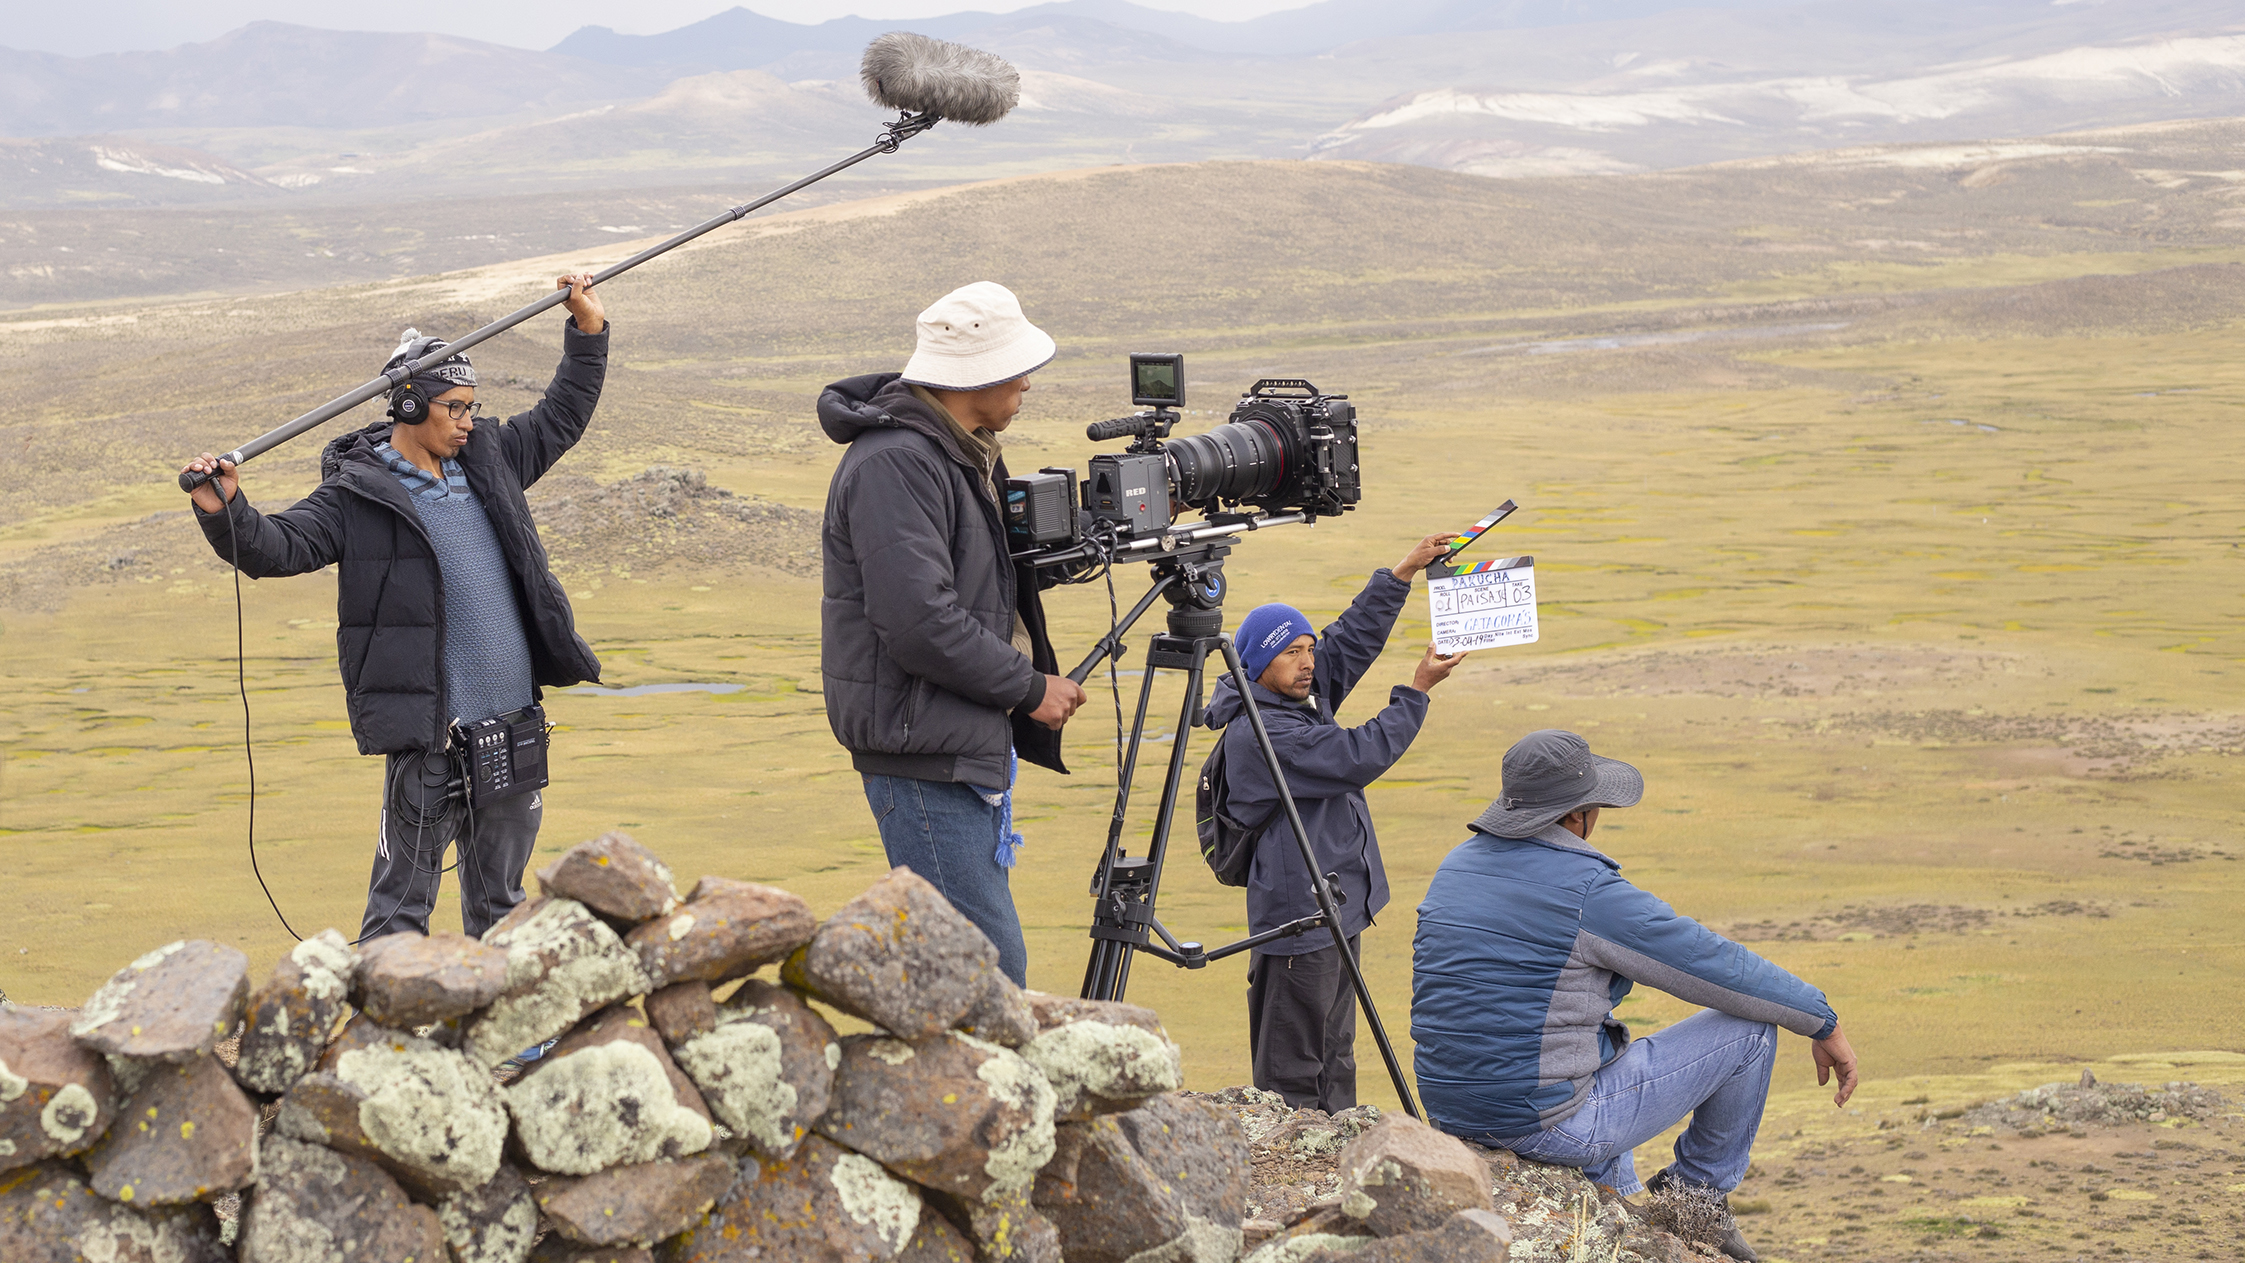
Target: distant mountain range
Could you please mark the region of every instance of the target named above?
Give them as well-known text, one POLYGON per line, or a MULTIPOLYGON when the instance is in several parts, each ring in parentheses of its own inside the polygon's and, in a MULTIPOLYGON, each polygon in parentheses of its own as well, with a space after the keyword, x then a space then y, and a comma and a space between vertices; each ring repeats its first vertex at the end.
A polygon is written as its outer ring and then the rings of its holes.
POLYGON ((257 197, 445 196, 469 187, 546 188, 759 181, 866 142, 880 117, 853 87, 858 50, 874 35, 899 26, 990 48, 1024 69, 1024 108, 996 129, 951 130, 880 165, 886 177, 928 183, 1104 163, 1282 157, 1408 162, 1488 175, 1585 174, 1667 168, 1853 144, 2039 135, 2074 128, 2245 114, 2245 5, 2227 0, 1666 0, 1332 0, 1246 22, 1218 22, 1114 0, 1061 0, 1002 15, 972 11, 905 23, 846 18, 809 26, 734 9, 672 32, 637 37, 587 26, 543 53, 435 35, 333 32, 260 21, 213 41, 158 52, 67 58, 0 49, 0 135, 39 141, 0 149, 0 206, 257 197))

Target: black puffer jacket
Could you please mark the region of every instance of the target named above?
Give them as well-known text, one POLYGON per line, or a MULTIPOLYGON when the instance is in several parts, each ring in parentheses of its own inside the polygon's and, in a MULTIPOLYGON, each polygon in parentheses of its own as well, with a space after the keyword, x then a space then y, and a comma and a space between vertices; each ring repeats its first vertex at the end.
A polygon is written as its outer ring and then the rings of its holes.
MULTIPOLYGON (((955 445, 949 426, 892 373, 851 378, 829 386, 818 401, 819 423, 830 438, 848 447, 832 478, 823 525, 822 667, 824 696, 831 727, 861 772, 1003 788, 1009 742, 1022 759, 1063 772, 1058 734, 1026 717, 1043 700, 1044 675, 1057 673, 1033 573, 1012 566, 1001 510, 979 487, 978 465, 955 445), (1033 652, 1026 658, 1010 642, 1017 615, 1029 634, 1033 652)), ((1001 488, 1007 475, 1001 461, 995 475, 1001 488)))
MULTIPOLYGON (((226 514, 196 514, 206 537, 222 561, 239 554, 240 570, 253 578, 286 577, 338 565, 338 650, 350 723, 361 754, 440 750, 446 745, 447 716, 441 660, 445 616, 437 557, 402 484, 374 451, 393 425, 386 420, 334 439, 322 454, 322 483, 291 508, 263 515, 238 493, 226 514)), ((608 334, 587 335, 567 324, 563 360, 539 404, 502 424, 483 422, 457 457, 471 488, 484 506, 513 574, 537 685, 564 686, 599 678, 599 661, 574 628, 572 612, 536 532, 523 492, 580 439, 592 417, 604 380, 608 334)))

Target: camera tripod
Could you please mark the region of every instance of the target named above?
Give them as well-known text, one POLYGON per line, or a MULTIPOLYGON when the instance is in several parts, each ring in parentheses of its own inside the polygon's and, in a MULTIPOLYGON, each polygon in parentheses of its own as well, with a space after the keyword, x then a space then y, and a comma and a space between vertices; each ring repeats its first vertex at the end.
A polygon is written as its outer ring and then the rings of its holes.
POLYGON ((1342 899, 1321 871, 1234 644, 1223 633, 1224 561, 1234 541, 1220 538, 1178 549, 1152 563, 1153 585, 1070 676, 1080 684, 1102 659, 1121 656, 1123 635, 1158 599, 1168 601, 1167 632, 1155 635, 1149 647, 1134 721, 1122 754, 1115 806, 1102 858, 1092 884, 1095 906, 1089 935, 1093 940, 1081 994, 1088 999, 1122 1000, 1135 953, 1143 952, 1182 968, 1195 969, 1275 940, 1325 929, 1338 949, 1356 998, 1404 1110, 1416 1119, 1420 1113, 1342 925, 1339 908, 1342 899), (1302 854, 1320 912, 1209 951, 1198 942, 1178 940, 1157 918, 1156 903, 1187 758, 1188 735, 1201 720, 1204 670, 1209 656, 1218 656, 1238 689, 1263 762, 1279 792, 1280 808, 1302 854), (1147 853, 1137 857, 1124 853, 1122 838, 1157 669, 1184 672, 1184 697, 1147 853))

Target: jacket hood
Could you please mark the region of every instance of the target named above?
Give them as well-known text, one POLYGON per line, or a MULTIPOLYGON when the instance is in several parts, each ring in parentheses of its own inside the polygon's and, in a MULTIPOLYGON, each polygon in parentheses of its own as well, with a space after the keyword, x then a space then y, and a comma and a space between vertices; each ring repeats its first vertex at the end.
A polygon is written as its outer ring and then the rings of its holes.
POLYGON ((374 451, 376 446, 387 439, 394 422, 388 419, 384 419, 337 437, 329 442, 323 450, 320 467, 323 480, 335 477, 342 468, 345 460, 362 457, 379 465, 380 461, 374 451))
POLYGON ((822 430, 837 444, 847 445, 866 432, 881 429, 911 430, 930 438, 955 459, 971 466, 976 463, 959 451, 949 425, 914 394, 899 373, 879 373, 850 378, 829 385, 818 400, 817 413, 822 430))

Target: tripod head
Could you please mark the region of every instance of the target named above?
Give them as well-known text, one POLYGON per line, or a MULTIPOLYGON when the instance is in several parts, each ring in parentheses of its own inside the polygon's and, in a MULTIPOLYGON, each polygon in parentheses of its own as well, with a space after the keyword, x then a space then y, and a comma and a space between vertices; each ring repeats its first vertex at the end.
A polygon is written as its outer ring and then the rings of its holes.
POLYGON ((1171 579, 1160 591, 1170 606, 1166 621, 1169 636, 1200 642, 1220 636, 1223 628, 1223 601, 1229 590, 1222 566, 1233 544, 1228 539, 1208 542, 1193 549, 1190 556, 1165 558, 1152 564, 1156 582, 1171 579))

